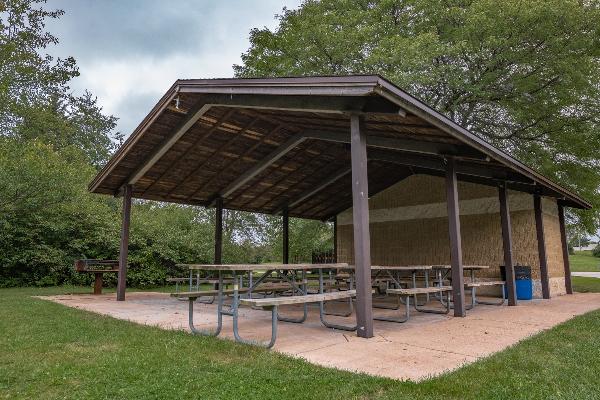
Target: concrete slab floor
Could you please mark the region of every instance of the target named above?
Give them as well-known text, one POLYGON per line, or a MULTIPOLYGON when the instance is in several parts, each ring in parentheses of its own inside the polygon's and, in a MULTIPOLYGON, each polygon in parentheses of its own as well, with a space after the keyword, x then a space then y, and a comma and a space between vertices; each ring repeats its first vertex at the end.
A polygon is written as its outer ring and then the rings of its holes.
MULTIPOLYGON (((546 300, 521 301, 518 307, 477 305, 465 318, 412 312, 410 321, 403 324, 375 321, 375 337, 370 339, 358 338, 355 333, 328 329, 320 324, 317 305, 309 305, 309 319, 303 324, 280 322, 278 337, 274 350, 324 366, 398 379, 421 380, 456 368, 503 349, 543 330, 548 329, 577 315, 600 308, 600 293, 579 293, 546 300)), ((128 292, 126 302, 116 302, 115 294, 99 295, 66 295, 41 297, 67 306, 90 311, 137 323, 156 326, 166 329, 187 329, 188 303, 171 298, 168 294, 149 292, 128 292)), ((268 340, 270 333, 270 312, 244 308, 240 312, 240 332, 244 337, 259 340, 268 340)), ((216 305, 195 304, 195 322, 199 328, 212 328, 216 323, 216 305)), ((286 306, 280 310, 282 315, 296 317, 301 315, 302 306, 286 306)), ((224 316, 222 337, 233 339, 231 318, 224 316)), ((355 320, 353 315, 347 318, 330 316, 329 319, 339 323, 352 324, 355 320)), ((392 315, 401 311, 374 309, 377 315, 392 315)), ((344 304, 332 304, 334 308, 342 308, 344 304)))

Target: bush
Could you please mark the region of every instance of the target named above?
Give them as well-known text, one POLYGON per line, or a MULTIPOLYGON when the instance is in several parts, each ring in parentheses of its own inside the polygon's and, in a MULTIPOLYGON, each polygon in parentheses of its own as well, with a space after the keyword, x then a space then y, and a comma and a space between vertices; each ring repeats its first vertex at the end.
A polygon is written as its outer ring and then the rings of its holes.
POLYGON ((568 254, 570 255, 574 255, 575 253, 574 246, 570 243, 568 243, 568 254))
POLYGON ((600 257, 600 243, 592 250, 592 254, 597 257, 600 257))

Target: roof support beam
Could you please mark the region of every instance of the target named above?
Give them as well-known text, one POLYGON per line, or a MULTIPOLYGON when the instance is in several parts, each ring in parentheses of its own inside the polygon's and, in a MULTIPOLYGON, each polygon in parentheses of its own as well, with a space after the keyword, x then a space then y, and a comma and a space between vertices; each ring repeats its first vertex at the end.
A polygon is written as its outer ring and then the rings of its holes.
MULTIPOLYGON (((459 146, 454 144, 412 140, 413 139, 392 138, 372 136, 367 136, 367 146, 393 150, 400 150, 413 152, 440 155, 438 154, 452 155, 482 159, 481 153, 464 146, 459 146)), ((311 139, 329 141, 343 143, 350 143, 350 136, 342 132, 313 130, 305 132, 306 136, 311 139)))
POLYGON ((243 174, 219 193, 219 197, 225 198, 229 196, 238 189, 272 164, 278 160, 306 139, 301 133, 293 136, 270 153, 269 155, 243 174))
POLYGON ((506 287, 508 294, 508 306, 517 306, 517 301, 513 254, 511 221, 508 194, 508 189, 506 183, 502 183, 498 189, 500 207, 501 227, 503 243, 504 263, 506 283, 506 287))
POLYGON ((564 206, 559 202, 558 206, 559 220, 559 224, 561 237, 561 241, 563 257, 563 263, 565 275, 565 286, 567 294, 573 294, 572 284, 571 279, 571 273, 566 234, 565 217, 564 206))
POLYGON ((371 290, 371 266, 369 220, 367 158, 367 148, 366 133, 362 126, 361 116, 357 115, 351 115, 351 152, 353 212, 354 254, 356 286, 356 311, 357 333, 358 337, 369 338, 373 337, 372 295, 371 290))
POLYGON ((186 117, 176 128, 172 133, 165 138, 161 144, 157 146, 147 158, 128 176, 123 185, 133 185, 177 142, 198 120, 203 115, 210 109, 211 105, 207 104, 203 101, 200 101, 189 111, 186 117))
MULTIPOLYGON (((369 159, 374 160, 394 163, 407 166, 428 169, 442 172, 446 170, 444 160, 440 157, 425 156, 402 152, 386 152, 372 149, 369 153, 369 159)), ((477 177, 502 181, 508 181, 528 185, 534 185, 530 180, 508 175, 501 167, 488 166, 480 164, 469 164, 464 161, 460 161, 456 160, 456 173, 462 176, 467 175, 477 177)))
MULTIPOLYGON (((295 111, 329 113, 367 113, 394 114, 406 117, 406 111, 398 105, 382 98, 366 96, 340 96, 336 97, 313 95, 291 95, 277 96, 266 94, 228 94, 207 94, 205 102, 216 106, 295 111)), ((184 86, 179 92, 189 92, 184 86)))
POLYGON ((542 206, 542 197, 538 194, 534 194, 534 209, 536 228, 536 233, 538 245, 538 250, 540 269, 540 273, 542 292, 542 296, 545 300, 550 298, 549 274, 547 262, 547 253, 545 240, 544 224, 542 206))
POLYGON ((222 252, 223 222, 223 198, 218 198, 216 202, 215 215, 215 224, 214 247, 214 257, 213 262, 217 265, 222 263, 222 252))
POLYGON ((300 203, 316 194, 328 186, 332 184, 341 178, 347 175, 351 172, 351 168, 345 168, 341 170, 336 172, 323 181, 323 182, 316 187, 311 188, 301 194, 294 200, 286 205, 280 206, 274 214, 279 214, 287 208, 292 208, 300 203))
POLYGON ((446 181, 447 206, 449 230, 451 261, 452 292, 454 307, 454 317, 466 317, 465 304, 464 279, 463 272, 462 245, 459 212, 459 203, 457 185, 456 167, 455 160, 451 158, 447 162, 446 181))
POLYGON ((124 301, 125 299, 128 252, 129 238, 131 213, 132 193, 132 188, 129 184, 124 187, 123 203, 122 216, 121 233, 119 257, 119 267, 117 289, 117 301, 124 301))
POLYGON ((289 264, 289 216, 287 208, 285 208, 282 217, 282 264, 289 264))

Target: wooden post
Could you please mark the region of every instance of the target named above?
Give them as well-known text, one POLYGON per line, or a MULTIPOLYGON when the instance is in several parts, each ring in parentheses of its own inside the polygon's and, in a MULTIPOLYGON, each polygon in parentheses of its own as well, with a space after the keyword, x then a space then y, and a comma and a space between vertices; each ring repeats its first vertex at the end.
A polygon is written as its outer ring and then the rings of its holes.
POLYGON ((371 286, 371 267, 369 221, 368 192, 367 157, 366 134, 361 128, 361 120, 357 114, 351 114, 351 154, 353 209, 353 223, 356 288, 357 292, 356 303, 357 335, 366 338, 373 337, 372 299, 371 286))
POLYGON ((287 207, 283 209, 282 218, 282 258, 282 264, 289 264, 289 218, 288 209, 287 207))
POLYGON ((103 280, 103 273, 95 273, 94 291, 94 295, 100 295, 102 294, 103 280))
POLYGON ((459 212, 459 204, 457 187, 456 166, 456 162, 452 157, 447 160, 446 180, 447 202, 451 258, 452 291, 454 307, 454 316, 458 317, 462 317, 466 316, 464 297, 464 283, 462 253, 459 212))
POLYGON ((337 264, 338 256, 337 231, 337 227, 338 229, 337 222, 337 214, 334 218, 333 223, 333 262, 337 264))
POLYGON ((573 294, 571 276, 570 264, 569 259, 568 247, 566 235, 566 231, 564 211, 564 206, 560 203, 558 204, 559 220, 561 238, 563 257, 564 268, 565 278, 565 286, 567 294, 573 294))
POLYGON ((541 196, 538 194, 534 194, 534 208, 536 227, 536 232, 538 244, 538 249, 540 268, 542 295, 544 299, 550 299, 549 280, 546 250, 544 234, 544 224, 543 220, 541 196))
POLYGON ((119 259, 119 268, 117 290, 117 301, 125 301, 127 265, 128 253, 129 233, 131 209, 132 187, 131 185, 125 185, 123 192, 123 203, 122 216, 121 237, 119 259))
POLYGON ((508 295, 508 306, 517 306, 517 300, 515 279, 513 253, 512 242, 512 236, 510 214, 508 199, 508 191, 506 183, 503 183, 499 188, 499 192, 500 212, 502 232, 503 244, 504 261, 506 284, 508 295))
POLYGON ((216 199, 215 216, 215 229, 214 252, 214 264, 222 264, 222 243, 223 221, 223 199, 220 197, 216 199))

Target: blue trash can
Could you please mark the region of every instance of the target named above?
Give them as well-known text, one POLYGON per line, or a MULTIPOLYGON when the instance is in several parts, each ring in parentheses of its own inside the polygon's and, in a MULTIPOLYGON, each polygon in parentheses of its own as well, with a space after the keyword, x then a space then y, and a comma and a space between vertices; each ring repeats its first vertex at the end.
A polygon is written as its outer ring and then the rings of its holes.
MULTIPOLYGON (((522 266, 516 265, 514 267, 516 292, 518 300, 531 300, 533 297, 533 287, 531 275, 531 266, 522 266)), ((501 266, 502 279, 506 280, 505 266, 501 266)), ((505 296, 508 297, 508 291, 505 286, 505 296)))

